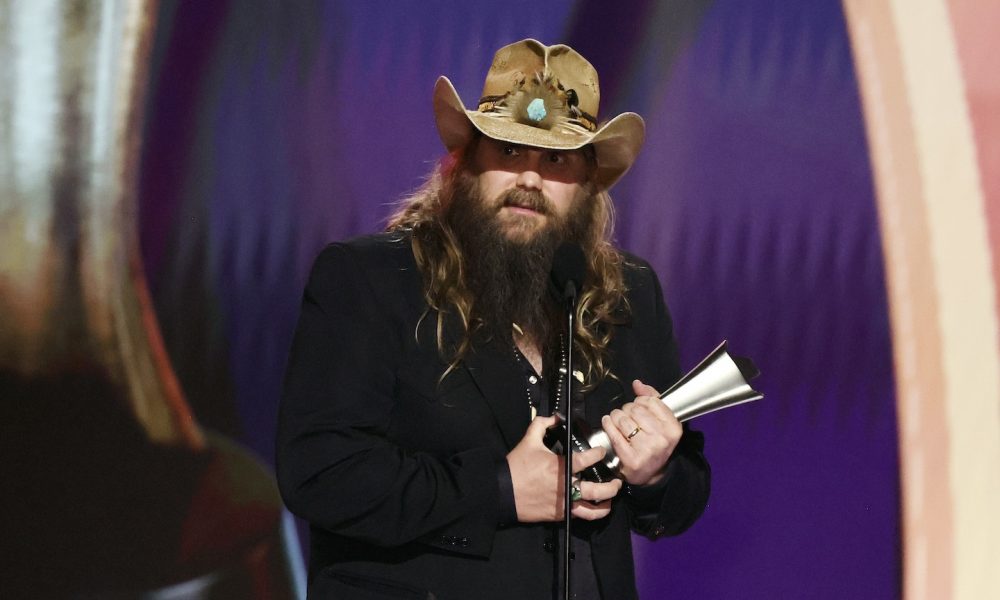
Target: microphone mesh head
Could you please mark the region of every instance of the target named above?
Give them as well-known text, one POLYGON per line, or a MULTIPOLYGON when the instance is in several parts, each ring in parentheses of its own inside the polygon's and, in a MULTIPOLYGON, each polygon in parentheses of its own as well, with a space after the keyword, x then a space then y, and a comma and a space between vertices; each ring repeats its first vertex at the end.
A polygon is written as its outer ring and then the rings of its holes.
POLYGON ((579 244, 568 242, 563 242, 554 253, 551 274, 551 280, 554 286, 555 292, 559 298, 565 298, 572 282, 573 293, 580 288, 586 274, 586 260, 582 249, 579 244))

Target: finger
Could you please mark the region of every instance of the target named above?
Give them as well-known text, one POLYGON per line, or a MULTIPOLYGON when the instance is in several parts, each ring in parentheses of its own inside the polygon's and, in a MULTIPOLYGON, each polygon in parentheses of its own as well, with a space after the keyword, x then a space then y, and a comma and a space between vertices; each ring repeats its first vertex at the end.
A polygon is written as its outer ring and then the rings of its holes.
POLYGON ((582 520, 593 521, 607 517, 611 511, 612 502, 610 500, 596 505, 591 504, 587 502, 574 502, 571 511, 571 515, 582 520))
POLYGON ((660 412, 657 407, 643 404, 637 404, 631 415, 641 427, 643 431, 662 436, 670 441, 671 445, 675 444, 681 436, 684 428, 669 409, 660 412))
POLYGON ((556 417, 552 416, 545 417, 541 416, 537 416, 532 420, 527 429, 524 437, 529 438, 536 438, 540 441, 544 437, 546 430, 555 425, 556 425, 557 421, 556 417))
POLYGON ((634 402, 627 404, 627 414, 634 422, 645 430, 652 428, 656 430, 664 429, 667 422, 674 420, 671 412, 657 399, 646 396, 646 397, 637 398, 634 402))
POLYGON ((658 397, 660 394, 656 389, 642 382, 638 379, 632 381, 633 391, 636 396, 651 396, 658 397))
POLYGON ((620 491, 622 486, 622 482, 619 478, 608 482, 598 482, 582 481, 577 484, 581 491, 582 496, 582 500, 595 505, 612 500, 620 491))
POLYGON ((586 520, 596 520, 606 517, 610 512, 613 499, 623 486, 621 480, 616 479, 610 482, 599 483, 582 481, 577 484, 581 488, 582 499, 574 502, 571 509, 571 513, 574 517, 586 520))
POLYGON ((635 457, 635 451, 625 437, 613 422, 610 416, 606 416, 602 418, 602 425, 604 430, 608 436, 613 448, 620 459, 625 462, 631 462, 635 457))
POLYGON ((657 397, 644 396, 635 400, 635 404, 644 408, 656 416, 656 418, 668 421, 676 420, 674 414, 666 404, 662 400, 657 397))
MULTIPOLYGON (((648 433, 655 433, 666 429, 666 422, 655 413, 646 407, 636 403, 628 415, 631 420, 644 431, 648 433)), ((631 428, 626 434, 632 432, 631 428)))
POLYGON ((636 406, 632 403, 629 403, 624 406, 618 415, 613 415, 618 417, 615 424, 619 432, 625 437, 626 441, 630 441, 634 436, 638 434, 641 429, 641 424, 635 415, 636 406))
POLYGON ((681 425, 671 411, 660 402, 637 402, 631 414, 631 415, 643 428, 652 427, 666 434, 674 430, 678 431, 681 429, 681 425))
POLYGON ((572 468, 573 472, 577 473, 603 459, 606 453, 605 449, 601 447, 589 449, 583 452, 573 452, 572 468))
POLYGON ((612 422, 622 435, 626 435, 633 430, 636 424, 629 414, 631 408, 630 403, 624 406, 620 409, 616 409, 611 412, 609 416, 612 422))

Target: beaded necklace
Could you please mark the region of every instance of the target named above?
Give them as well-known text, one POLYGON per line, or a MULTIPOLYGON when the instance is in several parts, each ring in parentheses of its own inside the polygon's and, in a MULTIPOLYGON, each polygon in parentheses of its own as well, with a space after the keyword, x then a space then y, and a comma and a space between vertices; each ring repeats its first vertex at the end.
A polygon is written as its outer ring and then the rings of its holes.
MULTIPOLYGON (((562 406, 567 370, 567 356, 564 335, 559 336, 559 364, 556 391, 552 409, 553 414, 559 412, 562 406)), ((532 372, 525 387, 525 395, 528 402, 531 420, 536 416, 540 407, 540 399, 533 398, 531 387, 544 377, 537 374, 532 366, 532 372)), ((514 343, 513 350, 515 361, 523 367, 528 360, 514 343)), ((520 328, 515 325, 515 330, 520 333, 520 328)))

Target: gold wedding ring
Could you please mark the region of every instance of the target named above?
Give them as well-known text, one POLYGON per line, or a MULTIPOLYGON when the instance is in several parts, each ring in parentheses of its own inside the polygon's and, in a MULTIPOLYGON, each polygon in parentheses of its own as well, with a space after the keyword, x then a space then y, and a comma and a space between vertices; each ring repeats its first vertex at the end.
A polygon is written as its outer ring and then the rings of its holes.
POLYGON ((626 440, 630 441, 631 439, 641 431, 641 427, 637 425, 626 437, 626 440))

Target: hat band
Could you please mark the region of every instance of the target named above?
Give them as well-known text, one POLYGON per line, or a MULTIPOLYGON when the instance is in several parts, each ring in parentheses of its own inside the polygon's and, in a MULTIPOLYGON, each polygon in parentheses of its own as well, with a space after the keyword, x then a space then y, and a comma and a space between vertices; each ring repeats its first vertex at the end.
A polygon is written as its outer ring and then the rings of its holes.
MULTIPOLYGON (((508 98, 509 94, 486 96, 481 98, 478 104, 477 111, 483 113, 487 113, 498 112, 498 107, 508 98)), ((597 131, 597 125, 596 118, 590 114, 576 108, 576 115, 570 120, 590 132, 597 131)))

